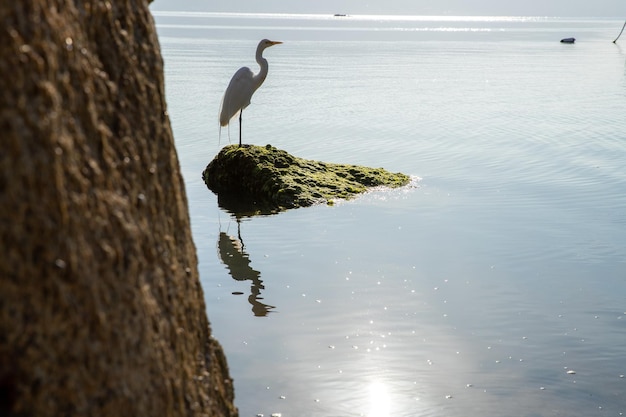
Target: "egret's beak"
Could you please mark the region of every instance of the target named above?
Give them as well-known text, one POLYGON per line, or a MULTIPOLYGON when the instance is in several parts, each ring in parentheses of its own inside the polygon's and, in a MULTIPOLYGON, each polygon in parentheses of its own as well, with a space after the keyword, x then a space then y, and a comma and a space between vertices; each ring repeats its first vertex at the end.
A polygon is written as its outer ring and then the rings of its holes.
POLYGON ((284 43, 281 41, 270 41, 272 46, 275 45, 284 43))

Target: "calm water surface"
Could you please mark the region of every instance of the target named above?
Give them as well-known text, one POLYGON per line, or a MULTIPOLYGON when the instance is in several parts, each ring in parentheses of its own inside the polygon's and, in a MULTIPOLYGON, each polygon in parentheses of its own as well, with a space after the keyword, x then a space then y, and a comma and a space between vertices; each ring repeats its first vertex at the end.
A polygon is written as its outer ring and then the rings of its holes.
POLYGON ((213 332, 226 349, 241 415, 324 416, 620 416, 626 409, 626 46, 611 43, 621 27, 621 18, 599 19, 474 17, 470 18, 266 15, 159 12, 155 13, 166 66, 167 99, 188 194, 194 235, 200 258, 200 271, 213 332), (222 94, 233 72, 243 64, 256 68, 253 55, 258 40, 265 37, 286 42, 265 51, 270 64, 269 75, 244 116, 244 142, 273 145, 305 158, 373 166, 414 175, 413 185, 399 190, 376 190, 356 200, 240 220, 218 207, 216 198, 203 184, 200 173, 223 145, 237 140, 237 127, 218 131, 217 115, 222 94), (575 45, 559 44, 560 38, 576 36, 575 45))

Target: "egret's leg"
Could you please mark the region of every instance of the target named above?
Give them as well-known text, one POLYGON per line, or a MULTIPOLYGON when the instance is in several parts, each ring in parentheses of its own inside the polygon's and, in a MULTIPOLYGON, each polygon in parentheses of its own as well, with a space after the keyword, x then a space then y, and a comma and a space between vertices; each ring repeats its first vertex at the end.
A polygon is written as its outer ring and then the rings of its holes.
POLYGON ((242 115, 243 109, 240 110, 239 121, 239 147, 241 147, 242 143, 242 115))

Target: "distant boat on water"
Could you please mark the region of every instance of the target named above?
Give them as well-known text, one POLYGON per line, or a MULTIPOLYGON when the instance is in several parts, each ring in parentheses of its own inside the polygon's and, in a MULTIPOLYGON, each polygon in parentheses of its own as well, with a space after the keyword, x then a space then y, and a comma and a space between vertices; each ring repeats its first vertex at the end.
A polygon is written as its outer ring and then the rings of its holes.
POLYGON ((560 41, 562 43, 566 43, 571 44, 575 43, 575 38, 571 37, 569 38, 565 38, 560 41))
POLYGON ((335 16, 333 17, 345 17, 348 15, 344 14, 337 13, 333 15, 335 16))

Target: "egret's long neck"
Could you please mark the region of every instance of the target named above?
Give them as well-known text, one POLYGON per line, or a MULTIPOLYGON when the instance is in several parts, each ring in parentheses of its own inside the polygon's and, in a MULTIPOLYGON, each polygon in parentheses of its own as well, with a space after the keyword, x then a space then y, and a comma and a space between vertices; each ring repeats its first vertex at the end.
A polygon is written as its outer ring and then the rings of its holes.
POLYGON ((264 81, 267 76, 268 72, 268 62, 262 55, 264 49, 258 48, 256 54, 256 60, 260 67, 260 71, 253 77, 255 82, 253 87, 256 91, 264 81))

